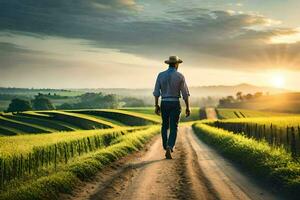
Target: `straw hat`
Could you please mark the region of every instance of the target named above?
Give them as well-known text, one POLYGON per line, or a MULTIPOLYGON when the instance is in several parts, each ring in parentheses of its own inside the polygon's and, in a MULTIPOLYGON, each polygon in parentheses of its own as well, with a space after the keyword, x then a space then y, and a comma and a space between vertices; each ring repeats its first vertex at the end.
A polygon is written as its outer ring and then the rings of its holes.
POLYGON ((184 62, 177 56, 170 56, 168 60, 165 61, 166 64, 171 64, 180 63, 184 62))

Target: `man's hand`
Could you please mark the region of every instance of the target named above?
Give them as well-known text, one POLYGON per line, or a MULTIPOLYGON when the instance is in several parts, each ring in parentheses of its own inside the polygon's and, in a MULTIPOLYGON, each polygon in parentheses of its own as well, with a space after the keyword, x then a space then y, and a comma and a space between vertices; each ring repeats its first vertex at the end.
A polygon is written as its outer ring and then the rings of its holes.
POLYGON ((160 115, 161 112, 160 107, 159 105, 155 105, 155 113, 158 115, 160 115))
POLYGON ((186 117, 189 117, 191 112, 189 108, 186 108, 186 117))

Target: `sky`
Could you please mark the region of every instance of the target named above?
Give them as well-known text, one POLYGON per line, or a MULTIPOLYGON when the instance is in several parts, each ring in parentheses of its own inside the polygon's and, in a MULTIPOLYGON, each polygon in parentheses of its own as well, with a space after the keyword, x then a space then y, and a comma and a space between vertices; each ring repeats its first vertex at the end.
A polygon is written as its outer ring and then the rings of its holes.
POLYGON ((214 85, 232 85, 242 83, 247 83, 264 86, 282 87, 299 91, 300 79, 300 26, 299 21, 300 13, 297 9, 300 5, 299 0, 183 0, 47 0, 0 0, 0 87, 67 88, 149 88, 153 87, 157 74, 168 67, 164 62, 170 55, 178 55, 183 61, 178 70, 185 75, 187 83, 191 86, 214 85))

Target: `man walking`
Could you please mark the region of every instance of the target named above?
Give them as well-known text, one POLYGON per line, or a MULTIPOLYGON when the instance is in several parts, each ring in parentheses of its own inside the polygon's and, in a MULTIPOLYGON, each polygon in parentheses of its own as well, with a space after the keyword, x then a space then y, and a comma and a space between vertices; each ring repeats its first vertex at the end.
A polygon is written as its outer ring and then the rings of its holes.
POLYGON ((157 78, 153 94, 155 98, 155 113, 162 116, 162 126, 161 131, 162 137, 163 147, 166 151, 165 155, 167 159, 172 159, 171 152, 172 152, 176 141, 178 126, 181 110, 179 98, 181 97, 180 93, 181 93, 185 102, 186 106, 186 117, 190 116, 189 102, 189 98, 190 94, 183 75, 177 71, 179 64, 184 62, 176 56, 170 56, 168 60, 164 62, 170 66, 167 70, 160 73, 157 78), (158 103, 160 95, 161 97, 161 108, 158 103), (168 137, 168 129, 170 129, 170 133, 168 137))

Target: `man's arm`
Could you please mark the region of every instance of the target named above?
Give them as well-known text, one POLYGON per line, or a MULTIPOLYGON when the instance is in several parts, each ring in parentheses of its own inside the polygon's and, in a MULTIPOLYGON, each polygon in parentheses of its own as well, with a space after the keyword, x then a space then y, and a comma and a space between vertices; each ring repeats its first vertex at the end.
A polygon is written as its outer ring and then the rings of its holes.
POLYGON ((155 113, 158 115, 160 115, 160 107, 158 103, 159 99, 159 97, 157 96, 155 96, 155 113))
POLYGON ((180 90, 181 90, 182 95, 185 102, 186 108, 186 117, 190 116, 190 112, 189 99, 189 95, 190 97, 189 91, 187 85, 185 81, 185 78, 183 77, 180 90))
POLYGON ((185 101, 186 109, 186 117, 189 117, 191 112, 190 110, 189 103, 189 97, 187 97, 183 100, 185 101))
POLYGON ((161 89, 159 80, 159 76, 158 76, 156 81, 154 90, 153 94, 155 98, 155 113, 158 115, 160 115, 160 107, 158 101, 159 103, 159 98, 161 94, 160 89, 161 89))

